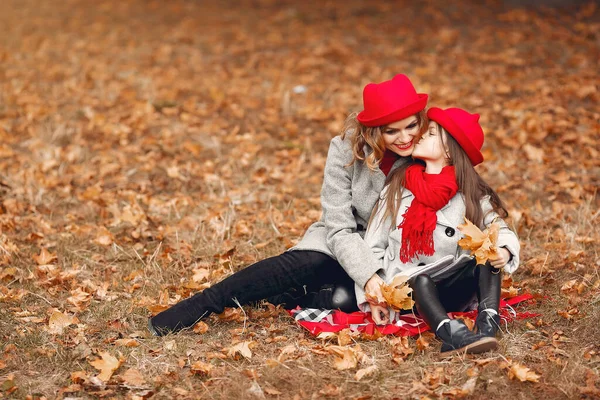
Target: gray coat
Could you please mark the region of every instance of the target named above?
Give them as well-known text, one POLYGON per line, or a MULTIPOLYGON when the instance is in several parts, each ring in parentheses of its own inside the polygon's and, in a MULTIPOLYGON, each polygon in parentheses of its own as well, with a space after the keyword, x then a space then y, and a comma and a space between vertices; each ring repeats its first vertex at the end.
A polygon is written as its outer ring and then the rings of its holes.
MULTIPOLYGON (((380 204, 365 237, 365 242, 373 249, 373 253, 377 261, 378 273, 386 283, 390 283, 397 274, 411 277, 421 273, 427 273, 437 281, 450 275, 459 268, 467 264, 472 258, 469 252, 457 245, 462 236, 457 226, 464 223, 466 208, 462 194, 458 193, 441 209, 436 213, 437 219, 437 225, 433 235, 435 253, 431 256, 419 255, 407 263, 400 261, 399 257, 402 235, 402 230, 395 228, 390 231, 391 217, 382 220, 385 209, 384 198, 387 188, 382 191, 380 204)), ((485 216, 481 230, 495 221, 500 225, 497 247, 504 247, 512 254, 512 259, 505 265, 504 269, 508 274, 513 272, 519 267, 519 258, 520 244, 516 235, 496 213, 492 211, 492 207, 487 197, 480 202, 485 216)), ((396 227, 403 221, 402 216, 413 201, 414 196, 408 189, 404 189, 395 226, 396 227)), ((355 289, 358 303, 364 311, 365 301, 364 286, 360 287, 356 284, 355 289)))
MULTIPOLYGON (((358 161, 348 167, 354 156, 348 136, 343 141, 340 136, 336 136, 331 141, 325 167, 323 184, 321 194, 322 216, 319 221, 311 225, 300 242, 289 250, 313 250, 327 254, 337 260, 359 287, 364 288, 365 284, 381 267, 369 246, 363 239, 372 210, 378 199, 385 182, 385 174, 380 170, 371 171, 363 162, 358 161)), ((408 159, 401 158, 394 163, 392 171, 408 159)), ((372 150, 366 147, 367 156, 372 150)))

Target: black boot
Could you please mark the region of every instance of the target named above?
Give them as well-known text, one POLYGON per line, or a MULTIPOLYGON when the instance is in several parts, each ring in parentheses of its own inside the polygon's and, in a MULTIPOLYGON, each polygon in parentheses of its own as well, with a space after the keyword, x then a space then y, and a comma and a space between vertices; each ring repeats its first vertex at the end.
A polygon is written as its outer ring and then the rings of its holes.
POLYGON ((488 337, 495 337, 500 327, 500 318, 498 314, 500 301, 502 277, 501 276, 501 270, 496 269, 489 264, 477 266, 479 275, 478 280, 479 285, 477 294, 479 302, 478 311, 478 315, 475 322, 475 327, 476 331, 488 337), (485 310, 493 310, 497 314, 490 313, 485 310))
POLYGON ((500 328, 500 316, 497 314, 494 315, 482 310, 479 312, 475 322, 476 331, 484 336, 489 337, 496 337, 497 332, 500 328))
POLYGON ((451 320, 443 323, 435 333, 437 337, 443 341, 441 348, 441 353, 445 355, 461 352, 475 354, 497 349, 497 340, 492 337, 486 337, 481 334, 471 332, 462 320, 451 320))

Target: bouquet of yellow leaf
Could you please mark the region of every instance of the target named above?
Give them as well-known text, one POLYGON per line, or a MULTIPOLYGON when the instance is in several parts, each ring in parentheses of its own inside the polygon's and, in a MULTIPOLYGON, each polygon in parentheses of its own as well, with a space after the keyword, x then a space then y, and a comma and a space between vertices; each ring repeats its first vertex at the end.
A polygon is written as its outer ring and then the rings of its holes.
POLYGON ((496 221, 483 231, 466 218, 465 219, 465 224, 459 225, 458 228, 465 237, 459 240, 458 245, 465 250, 469 250, 476 259, 477 263, 483 265, 491 258, 496 258, 498 255, 498 251, 497 244, 500 226, 496 221))
POLYGON ((385 284, 381 284, 381 291, 384 299, 375 299, 367 293, 367 299, 372 298, 369 300, 381 303, 385 302, 391 308, 396 311, 400 311, 402 309, 408 310, 412 309, 414 302, 412 299, 412 288, 409 287, 407 282, 409 278, 405 276, 397 275, 389 285, 385 284))

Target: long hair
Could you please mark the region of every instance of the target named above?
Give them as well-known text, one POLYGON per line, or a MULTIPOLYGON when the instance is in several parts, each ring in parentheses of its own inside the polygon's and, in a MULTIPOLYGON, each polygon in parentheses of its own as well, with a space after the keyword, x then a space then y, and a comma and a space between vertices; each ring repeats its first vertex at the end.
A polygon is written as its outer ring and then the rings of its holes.
MULTIPOLYGON (((453 137, 436 122, 438 129, 441 145, 448 148, 447 157, 448 165, 455 166, 455 173, 458 189, 464 196, 466 209, 465 217, 478 226, 483 228, 484 214, 481 205, 481 200, 488 195, 493 211, 503 218, 507 217, 508 213, 503 203, 498 195, 480 176, 474 168, 466 153, 453 137)), ((391 216, 391 230, 395 229, 403 190, 404 190, 406 169, 412 165, 417 164, 425 165, 423 161, 414 159, 404 164, 389 174, 386 181, 387 191, 385 197, 386 205, 382 221, 391 216)), ((373 211, 370 222, 379 208, 379 201, 373 211)))
MULTIPOLYGON (((353 154, 353 159, 347 166, 353 165, 357 160, 365 163, 369 169, 373 171, 377 169, 384 155, 386 148, 383 135, 387 128, 387 125, 372 127, 366 126, 357 121, 356 114, 352 114, 348 118, 345 123, 341 136, 343 140, 348 135, 351 141, 353 154), (365 154, 364 146, 368 146, 372 151, 369 155, 365 154)), ((415 114, 419 128, 418 137, 415 138, 415 144, 426 129, 427 131, 428 121, 425 110, 415 114)))
POLYGON ((499 196, 480 176, 474 168, 466 153, 454 138, 442 127, 438 124, 440 135, 443 144, 447 146, 449 158, 449 164, 455 166, 455 172, 458 189, 464 195, 466 210, 465 217, 477 226, 483 227, 484 214, 481 205, 481 201, 484 197, 489 196, 489 200, 493 211, 497 213, 502 219, 508 217, 508 212, 499 196))

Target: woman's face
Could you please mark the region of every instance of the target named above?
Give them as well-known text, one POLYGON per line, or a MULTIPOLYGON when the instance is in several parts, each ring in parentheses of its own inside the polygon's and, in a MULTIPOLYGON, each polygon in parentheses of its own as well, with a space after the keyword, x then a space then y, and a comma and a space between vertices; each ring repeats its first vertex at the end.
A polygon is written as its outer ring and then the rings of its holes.
POLYGON ((382 135, 387 149, 402 157, 409 157, 413 152, 415 139, 418 135, 419 131, 419 126, 417 116, 414 115, 388 125, 382 135))
POLYGON ((422 136, 419 141, 415 146, 412 157, 424 160, 427 164, 431 163, 441 165, 448 165, 448 151, 442 140, 442 135, 446 135, 443 131, 439 129, 439 125, 435 121, 430 121, 428 129, 422 136))

